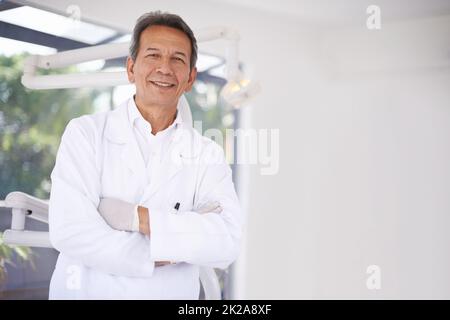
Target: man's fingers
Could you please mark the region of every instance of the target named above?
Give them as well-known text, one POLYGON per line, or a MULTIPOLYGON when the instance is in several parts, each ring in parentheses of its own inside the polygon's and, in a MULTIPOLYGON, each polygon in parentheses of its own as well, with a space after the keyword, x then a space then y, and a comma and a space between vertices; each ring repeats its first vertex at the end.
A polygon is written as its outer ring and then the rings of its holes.
POLYGON ((122 231, 133 231, 133 221, 135 213, 135 205, 131 203, 118 199, 112 198, 101 198, 98 207, 98 211, 102 217, 111 228, 122 231))
POLYGON ((211 212, 218 213, 222 212, 222 209, 220 203, 217 201, 211 201, 213 202, 209 202, 203 205, 198 209, 196 210, 195 211, 202 214, 211 212))
POLYGON ((222 212, 222 208, 219 204, 219 206, 214 209, 215 210, 213 210, 209 212, 217 213, 221 213, 222 212))
POLYGON ((155 267, 159 267, 164 266, 172 263, 169 261, 156 261, 155 263, 155 267))

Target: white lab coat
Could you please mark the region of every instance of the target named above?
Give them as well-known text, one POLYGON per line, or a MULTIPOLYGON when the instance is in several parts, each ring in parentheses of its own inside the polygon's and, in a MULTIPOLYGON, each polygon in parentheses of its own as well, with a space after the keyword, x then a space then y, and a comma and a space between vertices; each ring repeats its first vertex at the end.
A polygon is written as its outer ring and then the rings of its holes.
POLYGON ((162 161, 155 161, 149 176, 127 117, 127 101, 113 111, 84 116, 70 121, 63 135, 51 176, 52 186, 49 207, 49 226, 51 243, 60 253, 50 284, 50 299, 198 299, 200 286, 199 281, 199 266, 226 268, 237 258, 240 247, 244 218, 234 188, 231 171, 225 160, 222 148, 211 140, 201 136, 186 122, 175 129, 168 154, 162 161), (139 233, 113 230, 96 211, 101 197, 117 198, 149 208, 150 214, 151 236, 147 237, 139 233), (221 213, 200 214, 193 211, 207 201, 219 201, 223 209, 221 213), (154 261, 174 261, 179 263, 161 267, 154 267, 154 261), (180 205, 178 214, 173 212, 173 207, 178 201, 180 205))

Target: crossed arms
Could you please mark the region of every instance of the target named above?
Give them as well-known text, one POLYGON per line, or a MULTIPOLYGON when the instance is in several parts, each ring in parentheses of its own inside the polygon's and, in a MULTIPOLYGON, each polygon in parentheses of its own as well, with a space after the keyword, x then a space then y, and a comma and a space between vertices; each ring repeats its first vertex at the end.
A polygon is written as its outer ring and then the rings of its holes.
POLYGON ((188 211, 175 215, 150 208, 140 208, 143 228, 136 232, 128 232, 113 229, 98 211, 101 191, 100 174, 95 162, 95 125, 90 118, 78 118, 69 123, 63 135, 52 175, 52 187, 49 208, 49 223, 50 239, 54 247, 64 254, 102 272, 129 277, 152 277, 156 262, 185 262, 202 266, 225 268, 235 260, 239 252, 243 223, 243 217, 231 178, 231 171, 223 158, 213 166, 204 166, 202 181, 213 187, 208 190, 199 189, 199 195, 202 204, 214 201, 219 202, 222 211, 218 213, 212 212, 202 214, 192 211, 188 211), (146 224, 146 216, 150 220, 146 224))

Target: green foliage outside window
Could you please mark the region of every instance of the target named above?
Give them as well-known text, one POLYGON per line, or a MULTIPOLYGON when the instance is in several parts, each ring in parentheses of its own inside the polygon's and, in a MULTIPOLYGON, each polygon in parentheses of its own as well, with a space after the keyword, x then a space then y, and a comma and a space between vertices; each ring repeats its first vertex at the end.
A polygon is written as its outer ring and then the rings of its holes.
POLYGON ((56 153, 61 136, 67 123, 73 118, 84 114, 93 112, 93 102, 99 92, 93 90, 28 90, 21 84, 20 80, 23 70, 24 54, 10 57, 0 56, 0 199, 4 199, 9 192, 19 190, 33 195, 40 198, 48 198, 50 185, 49 176, 54 165, 56 153))

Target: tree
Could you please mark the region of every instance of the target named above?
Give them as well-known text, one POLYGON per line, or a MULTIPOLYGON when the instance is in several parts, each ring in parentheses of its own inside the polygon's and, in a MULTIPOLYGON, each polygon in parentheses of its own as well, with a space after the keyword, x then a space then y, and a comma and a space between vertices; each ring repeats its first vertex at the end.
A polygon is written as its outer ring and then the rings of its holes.
MULTIPOLYGON (((20 82, 25 55, 18 55, 9 57, 0 56, 0 200, 4 198, 9 192, 19 190, 33 195, 40 198, 48 198, 50 189, 50 174, 53 167, 61 136, 67 123, 73 118, 84 114, 93 112, 93 102, 98 95, 98 91, 85 89, 71 90, 52 90, 34 91, 26 89, 20 82)), ((59 71, 68 72, 67 69, 59 71)))

